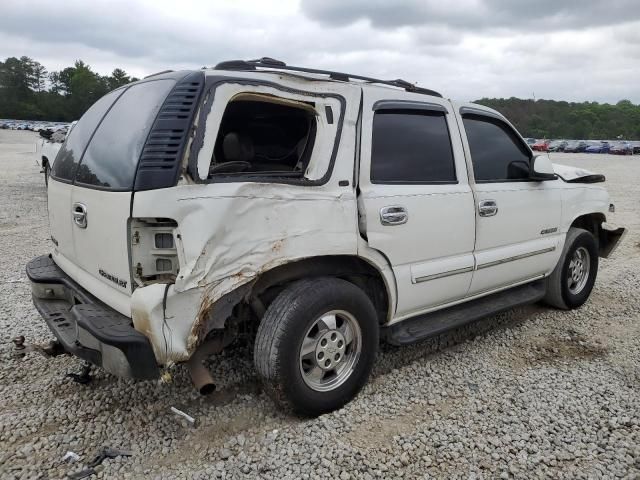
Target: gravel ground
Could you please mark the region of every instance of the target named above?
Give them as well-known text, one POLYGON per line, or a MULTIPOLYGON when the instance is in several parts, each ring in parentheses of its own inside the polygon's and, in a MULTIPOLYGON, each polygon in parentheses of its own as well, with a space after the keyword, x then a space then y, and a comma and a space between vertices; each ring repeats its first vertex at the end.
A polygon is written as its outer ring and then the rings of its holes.
POLYGON ((602 261, 597 284, 589 302, 576 312, 561 312, 538 306, 522 307, 421 344, 400 349, 383 345, 372 379, 356 400, 337 412, 309 420, 280 413, 258 387, 246 348, 238 347, 215 358, 210 367, 221 389, 206 399, 195 393, 183 368, 177 368, 172 385, 120 380, 98 371, 89 386, 74 384, 65 374, 79 369, 80 361, 66 357, 47 359, 35 354, 19 359, 13 358, 11 338, 23 333, 31 343, 49 340, 50 334, 32 305, 23 265, 31 258, 49 250, 44 181, 34 160, 35 135, 31 132, 0 131, 0 478, 64 478, 67 473, 81 469, 102 445, 132 450, 132 457, 104 461, 97 475, 102 478, 338 478, 342 480, 360 478, 640 478, 640 188, 640 158, 600 155, 556 154, 553 161, 577 165, 603 173, 618 210, 616 222, 631 230, 613 259, 602 261), (173 405, 198 419, 195 428, 170 412, 173 405), (82 459, 72 465, 61 460, 66 451, 78 452, 82 459))

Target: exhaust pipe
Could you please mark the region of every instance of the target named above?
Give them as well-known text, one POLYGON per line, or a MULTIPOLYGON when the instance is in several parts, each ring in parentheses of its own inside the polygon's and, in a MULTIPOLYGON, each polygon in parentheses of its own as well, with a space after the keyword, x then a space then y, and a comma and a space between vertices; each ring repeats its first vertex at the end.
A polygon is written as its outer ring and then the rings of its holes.
POLYGON ((222 336, 217 336, 205 341, 199 346, 187 362, 187 366, 193 383, 197 390, 203 395, 207 395, 213 393, 216 388, 214 381, 208 369, 203 364, 204 360, 214 354, 220 353, 224 347, 224 340, 222 336))

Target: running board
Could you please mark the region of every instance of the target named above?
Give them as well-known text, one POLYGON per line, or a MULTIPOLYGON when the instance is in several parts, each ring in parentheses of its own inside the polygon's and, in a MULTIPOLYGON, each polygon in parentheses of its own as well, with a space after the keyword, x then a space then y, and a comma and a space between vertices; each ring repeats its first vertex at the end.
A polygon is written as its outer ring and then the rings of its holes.
POLYGON ((397 323, 384 328, 381 333, 387 342, 394 345, 403 345, 410 344, 481 319, 518 306, 533 303, 542 299, 545 294, 545 280, 540 280, 535 282, 513 288, 440 310, 420 315, 397 323))

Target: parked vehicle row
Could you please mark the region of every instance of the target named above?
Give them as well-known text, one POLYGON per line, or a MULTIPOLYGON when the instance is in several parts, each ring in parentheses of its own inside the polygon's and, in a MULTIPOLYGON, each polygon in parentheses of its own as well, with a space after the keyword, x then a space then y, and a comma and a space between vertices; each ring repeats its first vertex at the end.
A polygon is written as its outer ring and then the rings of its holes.
POLYGON ((530 137, 527 141, 532 150, 546 152, 588 153, 608 153, 622 155, 627 155, 640 154, 640 142, 622 141, 613 142, 609 141, 565 140, 549 140, 545 139, 537 140, 530 137))
POLYGON ((39 121, 31 122, 27 122, 19 120, 0 120, 0 129, 23 130, 38 132, 49 129, 55 131, 61 128, 68 128, 70 124, 55 122, 45 122, 39 121))

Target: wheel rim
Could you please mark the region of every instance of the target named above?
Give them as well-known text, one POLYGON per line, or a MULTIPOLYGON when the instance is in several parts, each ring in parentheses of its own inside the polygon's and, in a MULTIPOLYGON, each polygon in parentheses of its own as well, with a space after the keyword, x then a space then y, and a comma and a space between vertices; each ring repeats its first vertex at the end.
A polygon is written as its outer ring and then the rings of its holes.
POLYGON ((583 247, 579 247, 574 253, 570 260, 567 277, 569 291, 574 295, 580 293, 584 288, 588 280, 590 271, 590 253, 583 247))
POLYGON ((300 347, 299 358, 300 371, 306 385, 316 391, 329 391, 339 387, 351 376, 357 364, 362 348, 362 336, 360 327, 354 316, 348 312, 341 310, 334 310, 326 313, 317 318, 307 332, 300 347))

